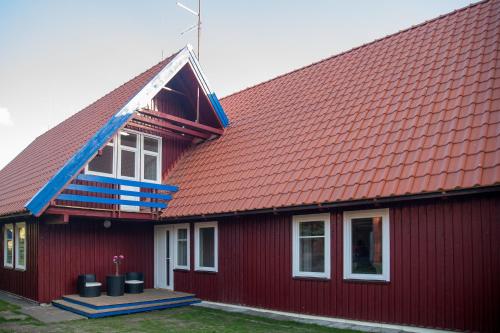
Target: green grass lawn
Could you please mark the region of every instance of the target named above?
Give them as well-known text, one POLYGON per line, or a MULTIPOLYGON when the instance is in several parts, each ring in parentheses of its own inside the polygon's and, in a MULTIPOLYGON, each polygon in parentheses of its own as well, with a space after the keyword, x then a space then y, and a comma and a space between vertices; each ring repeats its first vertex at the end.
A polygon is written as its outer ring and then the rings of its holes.
POLYGON ((50 324, 44 324, 30 317, 16 320, 7 320, 1 316, 7 313, 21 314, 17 306, 0 301, 0 332, 105 332, 109 333, 114 332, 284 332, 288 333, 299 332, 333 332, 337 333, 354 331, 341 330, 290 321, 282 321, 253 316, 198 307, 186 307, 121 316, 98 319, 86 319, 50 324))

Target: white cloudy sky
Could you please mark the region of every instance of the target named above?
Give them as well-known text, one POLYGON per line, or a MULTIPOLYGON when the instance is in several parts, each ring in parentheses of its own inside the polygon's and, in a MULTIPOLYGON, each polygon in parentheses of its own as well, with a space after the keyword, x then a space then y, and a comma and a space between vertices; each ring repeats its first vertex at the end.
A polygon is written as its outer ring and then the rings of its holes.
MULTIPOLYGON (((193 23, 193 17, 175 5, 175 0, 106 0, 66 1, 0 0, 0 169, 4 166, 37 136, 137 74, 159 61, 162 54, 169 55, 182 47, 188 42, 194 44, 194 33, 180 36, 180 32, 193 23)), ((221 96, 359 45, 469 4, 463 0, 416 0, 412 1, 390 0, 373 1, 369 0, 337 1, 333 0, 293 1, 282 0, 222 1, 204 1, 201 62, 215 90, 221 96)), ((188 5, 195 6, 195 0, 183 0, 188 5)))

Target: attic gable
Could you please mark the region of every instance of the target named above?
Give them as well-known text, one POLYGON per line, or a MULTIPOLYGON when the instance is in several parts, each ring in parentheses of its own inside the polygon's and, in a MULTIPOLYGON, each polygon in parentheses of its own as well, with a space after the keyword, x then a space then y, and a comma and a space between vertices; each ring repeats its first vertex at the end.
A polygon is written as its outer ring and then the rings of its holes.
MULTIPOLYGON (((160 92, 166 89, 174 89, 167 86, 171 81, 176 82, 190 73, 195 80, 197 89, 200 95, 200 101, 209 101, 208 105, 200 103, 200 110, 204 110, 203 121, 213 124, 218 123, 219 131, 230 123, 215 94, 211 89, 192 50, 192 47, 188 45, 178 53, 148 82, 122 107, 88 140, 67 161, 52 177, 25 205, 25 209, 35 216, 40 216, 49 204, 97 153, 99 149, 112 139, 115 134, 141 112, 156 111, 150 109, 152 103, 160 92), (191 71, 183 70, 187 66, 191 71)), ((156 125, 141 124, 152 130, 183 131, 189 130, 187 125, 166 124, 155 120, 156 125)), ((190 121, 187 110, 185 114, 181 114, 178 121, 190 121)), ((189 89, 185 88, 185 94, 189 93, 189 89)), ((149 118, 156 118, 149 115, 149 118)), ((158 116, 161 112, 156 112, 158 116)))

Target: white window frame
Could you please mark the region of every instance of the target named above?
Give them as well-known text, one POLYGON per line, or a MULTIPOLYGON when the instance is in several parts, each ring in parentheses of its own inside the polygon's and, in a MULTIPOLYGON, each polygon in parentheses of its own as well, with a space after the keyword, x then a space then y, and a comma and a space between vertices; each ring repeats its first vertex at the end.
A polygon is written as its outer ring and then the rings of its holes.
POLYGON ((343 277, 347 280, 361 280, 390 281, 390 232, 389 209, 375 209, 371 210, 345 211, 344 214, 344 239, 344 272, 343 277), (379 217, 382 217, 382 274, 368 274, 352 273, 352 220, 354 219, 379 217))
POLYGON ((162 153, 162 139, 161 137, 149 134, 141 134, 140 140, 141 150, 141 154, 140 158, 141 162, 141 181, 145 182, 156 183, 161 183, 162 179, 162 162, 161 160, 162 156, 161 151, 162 153), (144 174, 145 169, 144 165, 145 161, 145 155, 153 156, 157 157, 157 179, 156 181, 145 179, 144 174), (144 149, 144 138, 149 138, 154 139, 158 141, 158 152, 154 152, 144 149))
POLYGON ((184 224, 178 224, 174 225, 174 269, 177 269, 190 270, 190 225, 191 224, 188 223, 184 224), (180 229, 187 229, 187 265, 180 265, 178 262, 178 230, 180 229))
POLYGON ((117 162, 117 140, 116 135, 113 139, 111 144, 111 142, 106 143, 104 146, 111 146, 113 149, 112 174, 101 172, 93 171, 89 169, 89 163, 98 155, 96 154, 94 155, 85 166, 85 174, 94 175, 98 176, 111 177, 115 178, 117 173, 116 160, 117 162))
POLYGON ((14 236, 14 244, 15 264, 15 268, 19 270, 26 270, 26 264, 27 264, 26 260, 27 256, 27 232, 26 223, 24 222, 20 222, 15 224, 14 231, 15 229, 14 236), (25 231, 24 252, 24 265, 20 265, 19 262, 19 231, 21 227, 24 227, 25 231))
POLYGON ((141 137, 141 133, 135 131, 131 131, 127 130, 128 131, 119 131, 117 135, 117 152, 118 150, 117 159, 117 171, 116 169, 117 178, 122 179, 132 180, 136 180, 136 181, 140 180, 140 170, 141 148, 141 143, 142 139, 141 137), (135 159, 134 163, 135 169, 134 171, 135 177, 123 176, 121 173, 121 160, 122 150, 136 153, 135 154, 135 159), (132 147, 121 144, 121 140, 122 132, 124 133, 136 135, 136 148, 132 147))
POLYGON ((3 231, 4 257, 4 267, 9 268, 13 268, 14 266, 15 248, 15 244, 14 225, 12 224, 5 224, 4 227, 3 231), (10 263, 7 262, 7 232, 8 228, 12 230, 12 241, 13 245, 12 254, 12 262, 10 263))
POLYGON ((113 138, 113 142, 105 144, 113 147, 113 159, 112 174, 105 173, 101 172, 91 171, 88 166, 90 162, 96 155, 93 156, 85 166, 85 174, 100 176, 117 178, 121 179, 138 180, 145 182, 162 184, 162 137, 131 130, 120 130, 113 138), (121 147, 127 150, 136 152, 136 177, 134 178, 125 176, 121 176, 121 147), (144 155, 157 156, 157 181, 147 180, 144 177, 144 155), (138 135, 138 142, 136 148, 121 145, 120 136, 122 132, 138 135), (146 137, 152 138, 158 140, 158 153, 144 150, 144 138, 146 137))
POLYGON ((211 222, 205 222, 195 223, 195 271, 199 271, 218 272, 218 224, 215 220, 211 222), (214 267, 210 267, 200 266, 199 249, 200 235, 199 230, 202 228, 207 228, 212 226, 214 229, 214 267))
POLYGON ((322 213, 324 214, 319 214, 297 215, 293 216, 292 235, 292 267, 293 277, 306 277, 330 279, 331 275, 331 246, 330 223, 330 213, 322 213), (324 221, 324 233, 325 231, 324 239, 324 272, 312 272, 300 271, 300 224, 306 222, 316 222, 319 221, 324 221))

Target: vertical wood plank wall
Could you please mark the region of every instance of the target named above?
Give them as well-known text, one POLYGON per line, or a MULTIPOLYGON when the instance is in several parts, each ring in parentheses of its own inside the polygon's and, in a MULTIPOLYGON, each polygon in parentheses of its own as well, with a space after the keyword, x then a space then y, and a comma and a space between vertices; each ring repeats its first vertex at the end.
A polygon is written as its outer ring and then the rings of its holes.
MULTIPOLYGON (((0 290, 4 290, 13 293, 17 294, 30 299, 36 299, 38 290, 37 281, 38 274, 37 271, 37 254, 38 242, 39 224, 35 221, 26 221, 26 242, 27 246, 26 261, 27 266, 26 270, 22 271, 11 268, 4 268, 4 233, 3 225, 12 223, 2 223, 0 226, 1 237, 0 242, 0 290)), ((17 221, 21 223, 25 221, 17 221)))
POLYGON ((77 220, 65 225, 54 225, 40 224, 40 244, 38 256, 39 273, 38 278, 39 294, 38 301, 43 302, 49 302, 62 296, 60 295, 76 293, 76 279, 79 274, 94 273, 99 281, 103 283, 103 291, 106 287, 105 278, 107 274, 114 274, 115 268, 112 262, 112 256, 122 254, 126 257, 120 268, 121 272, 134 271, 144 272, 145 277, 145 287, 150 289, 153 285, 153 276, 154 236, 152 223, 146 221, 134 222, 114 221, 109 229, 104 229, 102 220, 77 220))
POLYGON ((291 247, 291 216, 276 215, 243 217, 219 220, 219 273, 194 272, 194 227, 191 223, 191 271, 175 271, 175 290, 197 293, 201 299, 279 310, 353 319, 440 328, 479 331, 499 331, 500 294, 500 199, 498 195, 480 198, 439 200, 434 202, 402 204, 390 207, 390 254, 391 278, 389 283, 343 281, 343 216, 342 211, 331 211, 331 259, 332 275, 330 280, 299 279, 292 278, 291 247))

